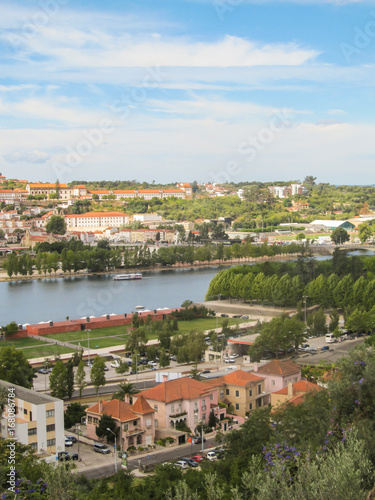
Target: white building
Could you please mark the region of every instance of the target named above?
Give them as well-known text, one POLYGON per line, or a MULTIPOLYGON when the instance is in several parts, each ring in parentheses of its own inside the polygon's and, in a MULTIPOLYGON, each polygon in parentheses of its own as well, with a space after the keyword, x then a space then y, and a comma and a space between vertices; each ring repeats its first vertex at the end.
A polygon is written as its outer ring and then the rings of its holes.
POLYGON ((78 214, 66 215, 65 219, 68 231, 74 231, 79 230, 84 231, 103 230, 109 227, 118 227, 124 226, 129 223, 129 216, 121 212, 89 212, 84 214, 78 214))

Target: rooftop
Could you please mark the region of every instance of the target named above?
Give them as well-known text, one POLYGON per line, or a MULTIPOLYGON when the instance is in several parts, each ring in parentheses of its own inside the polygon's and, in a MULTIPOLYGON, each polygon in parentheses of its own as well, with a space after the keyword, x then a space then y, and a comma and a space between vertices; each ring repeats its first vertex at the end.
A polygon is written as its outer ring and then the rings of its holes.
POLYGON ((16 397, 23 400, 35 405, 43 405, 48 403, 61 401, 60 399, 44 394, 38 393, 33 390, 29 389, 1 380, 0 381, 0 385, 6 388, 15 388, 16 397))

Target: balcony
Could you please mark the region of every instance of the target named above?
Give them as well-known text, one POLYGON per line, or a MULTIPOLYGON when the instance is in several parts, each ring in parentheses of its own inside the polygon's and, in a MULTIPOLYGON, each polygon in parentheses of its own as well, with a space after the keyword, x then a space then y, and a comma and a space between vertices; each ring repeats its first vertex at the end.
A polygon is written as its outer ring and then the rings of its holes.
POLYGON ((129 437, 133 436, 146 432, 144 429, 138 428, 133 428, 135 429, 125 431, 126 436, 129 437))
POLYGON ((173 419, 178 418, 180 418, 186 415, 187 415, 187 411, 182 411, 184 412, 177 413, 169 416, 169 418, 173 419))

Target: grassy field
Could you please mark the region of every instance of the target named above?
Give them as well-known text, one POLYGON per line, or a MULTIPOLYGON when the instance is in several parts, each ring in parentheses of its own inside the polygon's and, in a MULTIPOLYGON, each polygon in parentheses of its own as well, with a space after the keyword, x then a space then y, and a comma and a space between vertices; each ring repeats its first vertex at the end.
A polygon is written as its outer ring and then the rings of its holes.
MULTIPOLYGON (((47 343, 34 339, 24 338, 0 341, 0 347, 13 346, 18 349, 22 349, 26 358, 43 357, 47 357, 67 353, 74 352, 73 350, 62 346, 47 343)), ((90 349, 105 348, 125 344, 127 337, 127 326, 119 326, 93 330, 90 331, 90 349)), ((192 330, 201 331, 209 330, 221 327, 224 319, 228 319, 229 326, 243 322, 245 320, 234 318, 223 318, 210 318, 196 319, 189 321, 179 321, 179 331, 174 333, 185 333, 192 330)), ((71 332, 49 335, 49 338, 64 342, 69 342, 78 346, 79 342, 83 348, 88 348, 88 332, 71 332)), ((158 338, 158 332, 147 335, 148 340, 152 340, 158 338)))

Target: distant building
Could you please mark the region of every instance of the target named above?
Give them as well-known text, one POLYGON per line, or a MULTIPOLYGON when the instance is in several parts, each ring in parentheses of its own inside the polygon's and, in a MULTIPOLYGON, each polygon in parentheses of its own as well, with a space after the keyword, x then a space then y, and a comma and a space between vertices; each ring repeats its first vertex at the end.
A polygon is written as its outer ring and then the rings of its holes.
POLYGON ((316 226, 322 226, 330 230, 334 230, 341 227, 342 228, 348 231, 352 231, 355 227, 356 226, 347 220, 316 220, 312 222, 311 221, 311 225, 316 226))
POLYGON ((24 445, 28 445, 38 453, 47 452, 54 454, 65 449, 64 430, 64 402, 61 400, 42 393, 38 393, 32 390, 0 380, 0 385, 6 389, 7 393, 7 402, 4 409, 1 420, 1 434, 2 438, 15 439, 24 445), (16 435, 11 435, 14 429, 16 435))
POLYGON ((313 383, 309 382, 305 380, 301 380, 293 384, 290 381, 287 386, 275 392, 271 393, 271 407, 277 407, 288 402, 292 404, 297 404, 301 403, 304 399, 306 394, 312 392, 316 392, 322 390, 319 386, 313 383))
POLYGON ((44 195, 48 198, 50 198, 51 194, 59 193, 59 199, 63 200, 67 200, 71 199, 72 193, 72 189, 65 184, 61 184, 53 183, 55 184, 47 183, 41 183, 31 183, 27 184, 26 189, 29 195, 35 196, 40 195, 44 195))
POLYGON ((68 231, 74 231, 78 230, 85 231, 91 231, 97 229, 103 230, 109 227, 118 227, 125 226, 129 221, 129 216, 122 212, 88 212, 84 214, 78 214, 66 215, 65 219, 68 231))
POLYGON ((287 387, 289 383, 295 383, 301 380, 301 370, 300 366, 288 360, 283 361, 281 360, 273 360, 261 366, 257 364, 254 365, 254 372, 265 378, 265 390, 267 393, 271 393, 287 387))

